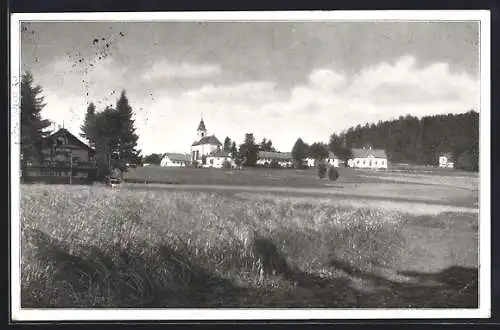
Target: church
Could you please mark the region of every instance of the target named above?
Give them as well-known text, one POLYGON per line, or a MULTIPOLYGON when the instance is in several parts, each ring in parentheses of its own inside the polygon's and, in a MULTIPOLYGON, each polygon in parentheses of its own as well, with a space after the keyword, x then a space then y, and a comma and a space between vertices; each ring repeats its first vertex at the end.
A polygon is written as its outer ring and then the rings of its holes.
POLYGON ((198 140, 194 142, 191 147, 191 160, 200 163, 202 162, 202 156, 208 156, 216 151, 221 149, 222 143, 213 135, 207 135, 207 130, 202 117, 197 130, 197 136, 198 140))

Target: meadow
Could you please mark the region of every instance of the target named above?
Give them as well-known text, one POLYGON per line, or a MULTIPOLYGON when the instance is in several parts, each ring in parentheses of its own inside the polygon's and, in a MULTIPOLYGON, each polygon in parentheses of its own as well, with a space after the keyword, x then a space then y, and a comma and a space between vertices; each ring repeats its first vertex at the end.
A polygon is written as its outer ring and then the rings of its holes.
MULTIPOLYGON (((467 196, 474 205, 474 192, 455 187, 455 195, 435 185, 424 185, 428 195, 447 194, 448 204, 440 203, 410 202, 364 200, 355 190, 341 197, 334 195, 293 194, 289 191, 247 191, 240 189, 179 189, 166 185, 125 184, 116 190, 101 186, 21 185, 21 263, 22 285, 21 300, 23 308, 68 307, 323 307, 331 308, 346 307, 398 308, 405 307, 477 307, 478 208, 460 208, 467 196), (404 203, 405 207, 390 207, 404 203)), ((354 175, 337 183, 352 191, 350 184, 364 180, 354 175)), ((408 184, 392 183, 392 191, 408 189, 408 184)), ((310 171, 303 175, 303 180, 313 181, 310 171)), ((219 170, 218 177, 228 175, 219 170)))

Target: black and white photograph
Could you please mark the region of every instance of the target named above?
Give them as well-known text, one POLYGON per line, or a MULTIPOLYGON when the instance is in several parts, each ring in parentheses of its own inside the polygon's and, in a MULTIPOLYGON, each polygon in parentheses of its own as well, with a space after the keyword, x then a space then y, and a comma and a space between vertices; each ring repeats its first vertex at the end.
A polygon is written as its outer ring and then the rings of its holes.
POLYGON ((13 317, 19 320, 137 319, 237 319, 482 318, 490 316, 490 158, 489 11, 245 12, 65 13, 12 14, 11 24, 11 106, 10 115, 12 301, 13 317))

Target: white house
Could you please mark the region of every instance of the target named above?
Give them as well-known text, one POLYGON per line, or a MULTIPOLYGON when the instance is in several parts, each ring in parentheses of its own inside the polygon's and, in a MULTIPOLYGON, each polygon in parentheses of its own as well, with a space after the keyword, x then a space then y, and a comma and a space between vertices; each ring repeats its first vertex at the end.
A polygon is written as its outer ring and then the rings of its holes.
POLYGON ((197 134, 198 140, 194 142, 191 147, 191 160, 194 161, 201 162, 203 156, 206 156, 215 151, 223 145, 214 135, 207 136, 207 131, 203 119, 201 119, 199 126, 197 130, 197 134))
POLYGON ((308 157, 303 160, 303 164, 309 167, 314 167, 316 162, 316 159, 315 159, 311 157, 308 157))
POLYGON ((334 153, 330 151, 329 154, 328 158, 324 161, 330 165, 334 167, 339 167, 339 159, 334 153))
POLYGON ((276 152, 258 151, 258 157, 256 165, 267 167, 272 165, 270 164, 274 161, 281 167, 293 167, 293 159, 291 153, 283 152, 276 152))
POLYGON ((439 167, 442 168, 454 168, 454 162, 451 153, 445 153, 439 156, 439 167))
MULTIPOLYGON (((339 160, 330 150, 328 157, 325 159, 324 160, 325 163, 334 167, 339 167, 339 160)), ((308 157, 304 159, 304 165, 306 165, 309 167, 314 167, 316 164, 316 159, 315 159, 311 157, 308 157)))
POLYGON ((231 167, 235 166, 229 153, 225 152, 219 148, 208 155, 206 157, 206 166, 208 167, 221 168, 224 166, 224 162, 227 161, 231 163, 231 167))
POLYGON ((348 167, 359 168, 384 169, 387 169, 388 163, 387 156, 385 150, 379 149, 372 149, 371 147, 361 149, 355 148, 351 149, 352 154, 352 158, 348 160, 348 167))
POLYGON ((190 155, 188 154, 176 153, 166 153, 162 159, 160 165, 163 167, 186 167, 190 165, 190 155))

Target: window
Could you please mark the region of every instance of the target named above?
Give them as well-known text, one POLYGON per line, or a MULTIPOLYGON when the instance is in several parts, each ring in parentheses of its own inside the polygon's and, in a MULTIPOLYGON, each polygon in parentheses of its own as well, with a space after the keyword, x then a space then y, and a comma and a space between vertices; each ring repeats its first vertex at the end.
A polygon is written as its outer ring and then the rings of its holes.
POLYGON ((210 159, 210 165, 213 165, 214 163, 214 159, 212 159, 214 158, 210 159))

